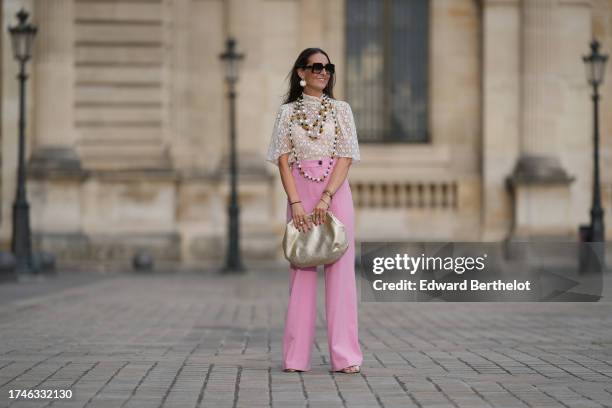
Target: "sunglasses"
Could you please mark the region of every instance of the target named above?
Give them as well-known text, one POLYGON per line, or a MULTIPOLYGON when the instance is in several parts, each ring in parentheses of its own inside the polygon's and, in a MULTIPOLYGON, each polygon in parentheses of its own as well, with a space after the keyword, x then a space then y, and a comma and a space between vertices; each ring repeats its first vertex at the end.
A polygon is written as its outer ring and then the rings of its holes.
POLYGON ((335 65, 331 63, 324 65, 321 63, 312 63, 314 64, 310 65, 303 66, 304 69, 308 69, 308 68, 312 69, 312 73, 318 74, 322 72, 322 71, 324 67, 327 73, 333 74, 335 71, 335 65))

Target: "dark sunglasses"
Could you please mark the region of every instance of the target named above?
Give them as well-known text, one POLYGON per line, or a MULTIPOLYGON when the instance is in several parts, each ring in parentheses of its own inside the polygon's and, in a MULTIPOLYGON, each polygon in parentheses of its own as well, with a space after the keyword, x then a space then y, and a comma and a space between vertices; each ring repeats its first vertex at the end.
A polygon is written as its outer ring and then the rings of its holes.
POLYGON ((323 68, 329 73, 332 74, 335 72, 335 65, 331 63, 324 65, 321 63, 312 63, 314 64, 310 65, 303 66, 304 69, 308 69, 308 68, 312 69, 312 73, 318 74, 322 72, 323 68))

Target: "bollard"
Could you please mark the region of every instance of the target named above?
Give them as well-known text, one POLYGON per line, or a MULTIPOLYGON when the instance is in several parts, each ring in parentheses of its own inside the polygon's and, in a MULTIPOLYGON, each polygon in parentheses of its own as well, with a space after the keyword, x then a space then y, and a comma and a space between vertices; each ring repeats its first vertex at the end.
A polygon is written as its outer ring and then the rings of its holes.
POLYGON ((17 274, 15 269, 16 261, 14 255, 10 252, 0 251, 0 282, 17 281, 17 274))
POLYGON ((154 263, 152 254, 146 250, 138 250, 134 256, 132 264, 134 270, 139 271, 149 271, 153 270, 154 263))

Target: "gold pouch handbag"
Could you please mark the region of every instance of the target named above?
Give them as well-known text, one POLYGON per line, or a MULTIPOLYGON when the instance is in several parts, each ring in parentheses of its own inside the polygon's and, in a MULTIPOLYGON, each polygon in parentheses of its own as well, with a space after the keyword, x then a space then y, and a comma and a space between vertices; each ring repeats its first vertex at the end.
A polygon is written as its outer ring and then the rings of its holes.
MULTIPOLYGON (((292 220, 287 223, 282 243, 285 257, 292 265, 299 267, 308 267, 331 263, 341 257, 348 248, 348 244, 345 226, 336 218, 332 212, 326 211, 326 221, 318 226, 313 223, 311 230, 304 232, 300 232, 294 225, 292 220)), ((309 213, 306 217, 312 220, 313 213, 309 213)))

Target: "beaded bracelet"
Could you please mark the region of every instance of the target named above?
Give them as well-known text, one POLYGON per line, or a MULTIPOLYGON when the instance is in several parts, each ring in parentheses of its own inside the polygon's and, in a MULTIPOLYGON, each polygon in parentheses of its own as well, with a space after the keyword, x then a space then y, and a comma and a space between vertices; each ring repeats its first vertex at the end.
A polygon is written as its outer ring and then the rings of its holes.
POLYGON ((323 193, 327 193, 329 196, 331 200, 333 198, 333 194, 328 190, 324 190, 323 193))

